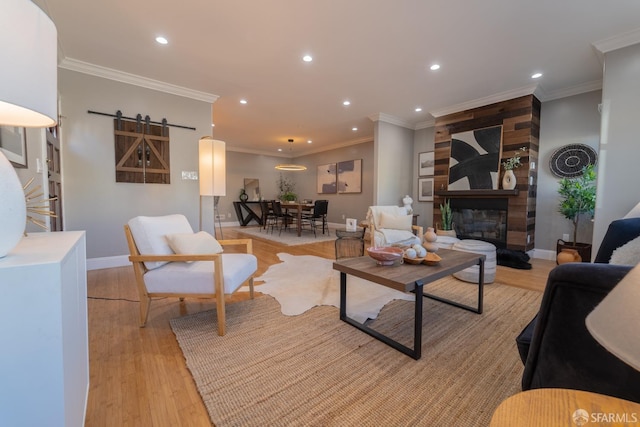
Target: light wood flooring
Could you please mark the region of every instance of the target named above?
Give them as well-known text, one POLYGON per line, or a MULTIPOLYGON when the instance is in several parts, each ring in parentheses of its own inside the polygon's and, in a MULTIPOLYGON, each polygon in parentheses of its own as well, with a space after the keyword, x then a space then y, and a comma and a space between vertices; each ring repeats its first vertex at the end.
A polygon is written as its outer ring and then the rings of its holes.
MULTIPOLYGON (((85 426, 136 426, 211 426, 208 414, 184 361, 182 354, 169 325, 169 319, 188 314, 215 308, 215 300, 187 300, 181 302, 173 297, 152 301, 148 322, 145 328, 138 328, 138 299, 132 268, 128 266, 88 272, 88 296, 90 375, 90 386, 85 426)), ((254 239, 254 253, 259 259, 258 275, 264 273, 270 265, 280 262, 276 253, 284 252, 296 255, 314 255, 334 260, 334 241, 298 246, 285 246, 265 240, 254 239)), ((548 272, 555 266, 555 262, 534 259, 532 270, 519 270, 498 266, 496 281, 518 287, 540 291, 544 288, 548 272)), ((241 228, 224 228, 224 238, 249 237, 241 233, 241 228)), ((237 293, 232 301, 245 299, 249 294, 237 293)), ((230 357, 227 355, 212 355, 212 357, 230 357)))

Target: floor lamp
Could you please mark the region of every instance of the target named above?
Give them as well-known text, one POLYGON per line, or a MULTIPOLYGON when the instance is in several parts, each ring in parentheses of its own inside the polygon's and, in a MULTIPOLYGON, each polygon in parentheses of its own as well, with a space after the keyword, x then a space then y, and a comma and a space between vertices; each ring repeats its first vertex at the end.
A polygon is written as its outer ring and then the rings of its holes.
MULTIPOLYGON (((200 230, 202 230, 202 197, 205 196, 213 197, 213 221, 214 235, 216 234, 215 227, 215 219, 218 208, 219 196, 226 196, 226 154, 224 141, 216 140, 208 136, 203 136, 199 141, 199 172, 200 194, 200 230)), ((223 239, 222 229, 219 214, 218 220, 221 236, 223 239)))
MULTIPOLYGON (((0 57, 4 60, 0 72, 0 125, 19 127, 46 127, 55 126, 57 119, 57 31, 54 24, 44 12, 29 0, 3 0, 0 16, 0 57)), ((26 220, 26 209, 25 194, 14 168, 4 154, 0 151, 0 258, 6 256, 20 241, 25 230, 26 220)))

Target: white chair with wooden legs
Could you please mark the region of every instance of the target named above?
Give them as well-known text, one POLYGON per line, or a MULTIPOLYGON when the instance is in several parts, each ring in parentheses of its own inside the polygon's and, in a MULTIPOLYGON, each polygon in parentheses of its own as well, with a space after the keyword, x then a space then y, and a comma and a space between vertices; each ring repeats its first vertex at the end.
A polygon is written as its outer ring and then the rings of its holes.
POLYGON ((257 259, 252 253, 252 239, 216 240, 209 234, 205 232, 194 233, 187 219, 182 215, 168 215, 156 217, 137 217, 132 219, 124 227, 130 253, 129 259, 133 265, 140 302, 140 326, 144 327, 147 321, 151 300, 155 297, 175 297, 216 298, 218 333, 221 336, 225 334, 225 298, 237 291, 245 283, 249 284, 250 299, 254 298, 253 277, 257 269, 257 259), (244 253, 222 253, 222 246, 239 246, 244 246, 244 253))
POLYGON ((371 246, 383 247, 386 246, 410 246, 417 243, 422 243, 423 235, 423 227, 412 225, 413 220, 413 216, 407 212, 406 207, 392 206, 370 206, 367 215, 367 220, 369 224, 369 230, 371 241, 371 246))

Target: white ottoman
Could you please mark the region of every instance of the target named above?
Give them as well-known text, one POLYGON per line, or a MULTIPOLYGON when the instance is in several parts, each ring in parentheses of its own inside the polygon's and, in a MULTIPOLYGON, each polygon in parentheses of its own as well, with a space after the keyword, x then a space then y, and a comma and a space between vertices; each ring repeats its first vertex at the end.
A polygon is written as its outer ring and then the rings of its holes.
POLYGON ((446 249, 452 249, 453 245, 457 243, 461 240, 455 237, 448 236, 444 236, 438 235, 435 244, 439 247, 437 248, 446 249))
MULTIPOLYGON (((491 283, 495 280, 496 268, 496 247, 492 244, 484 241, 468 239, 465 239, 453 244, 452 249, 455 250, 479 254, 484 254, 486 257, 484 267, 484 284, 491 283)), ((461 280, 474 283, 478 283, 479 266, 475 265, 453 274, 453 276, 461 280)))

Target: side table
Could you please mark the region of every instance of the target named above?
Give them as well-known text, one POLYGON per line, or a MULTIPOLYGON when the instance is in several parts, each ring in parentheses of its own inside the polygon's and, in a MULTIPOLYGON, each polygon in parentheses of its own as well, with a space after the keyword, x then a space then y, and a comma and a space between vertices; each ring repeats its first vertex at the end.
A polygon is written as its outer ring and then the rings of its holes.
POLYGON ((359 257, 364 255, 364 234, 365 230, 361 228, 356 229, 356 231, 348 231, 344 229, 336 229, 335 232, 337 238, 335 242, 335 252, 336 260, 343 258, 359 257))

